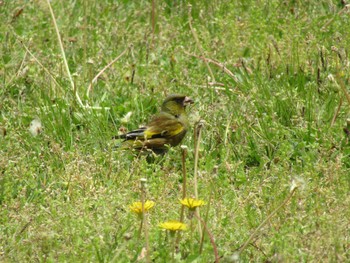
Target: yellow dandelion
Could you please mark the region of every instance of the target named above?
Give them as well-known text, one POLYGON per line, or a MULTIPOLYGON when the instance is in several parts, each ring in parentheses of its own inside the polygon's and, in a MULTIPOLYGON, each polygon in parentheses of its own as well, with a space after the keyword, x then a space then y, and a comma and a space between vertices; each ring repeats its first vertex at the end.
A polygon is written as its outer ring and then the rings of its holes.
POLYGON ((142 215, 143 211, 146 212, 151 209, 154 205, 155 203, 153 201, 149 201, 147 200, 144 204, 143 210, 142 207, 142 202, 138 201, 139 202, 135 202, 131 205, 129 207, 131 211, 139 215, 142 215))
POLYGON ((185 206, 189 208, 190 210, 194 210, 197 206, 198 207, 205 205, 205 202, 203 200, 190 198, 186 198, 181 200, 180 199, 180 203, 185 206))
POLYGON ((170 221, 164 222, 159 224, 159 227, 170 231, 173 232, 181 230, 185 230, 187 229, 187 225, 179 221, 173 220, 174 221, 170 221))

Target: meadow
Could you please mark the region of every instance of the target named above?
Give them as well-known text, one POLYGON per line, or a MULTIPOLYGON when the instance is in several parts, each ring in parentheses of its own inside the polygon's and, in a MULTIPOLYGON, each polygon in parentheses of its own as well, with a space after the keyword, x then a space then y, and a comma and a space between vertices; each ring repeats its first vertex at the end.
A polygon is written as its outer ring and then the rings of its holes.
POLYGON ((350 262, 350 127, 349 60, 350 40, 349 5, 344 1, 327 0, 187 1, 133 1, 93 0, 80 1, 19 0, 0 2, 0 262, 350 262), (180 93, 191 97, 196 102, 188 109, 191 127, 181 146, 171 148, 165 156, 155 156, 152 160, 115 147, 119 142, 112 139, 117 133, 137 128, 158 111, 164 98, 171 93, 180 93), (180 204, 184 196, 199 199, 200 207, 191 210, 180 204), (181 219, 186 226, 171 230, 164 229, 164 222, 181 219), (141 211, 131 208, 141 201, 141 211))

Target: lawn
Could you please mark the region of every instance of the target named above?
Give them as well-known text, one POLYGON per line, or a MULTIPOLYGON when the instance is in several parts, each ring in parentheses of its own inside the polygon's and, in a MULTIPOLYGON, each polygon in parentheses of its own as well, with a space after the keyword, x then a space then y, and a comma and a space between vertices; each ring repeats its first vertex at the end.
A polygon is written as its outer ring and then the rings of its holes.
POLYGON ((349 83, 350 71, 349 5, 340 0, 280 1, 275 0, 245 1, 126 1, 20 0, 0 2, 0 262, 350 262, 350 100, 349 83), (180 146, 171 148, 165 156, 140 155, 114 147, 121 142, 112 138, 118 133, 135 129, 144 124, 158 111, 164 98, 171 93, 182 93, 196 101, 188 110, 191 127, 180 146), (185 196, 205 204, 191 210, 179 203, 185 196), (187 226, 169 230, 161 228, 168 220, 180 220, 187 226), (141 211, 129 207, 141 201, 141 211))

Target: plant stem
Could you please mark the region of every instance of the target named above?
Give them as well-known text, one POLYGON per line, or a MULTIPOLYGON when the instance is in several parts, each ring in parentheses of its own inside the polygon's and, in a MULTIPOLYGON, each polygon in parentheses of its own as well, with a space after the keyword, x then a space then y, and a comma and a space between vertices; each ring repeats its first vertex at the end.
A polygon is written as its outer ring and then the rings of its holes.
MULTIPOLYGON (((197 125, 195 129, 195 155, 194 174, 194 188, 195 198, 198 199, 198 166, 199 152, 199 148, 201 137, 201 132, 202 128, 204 125, 204 121, 200 120, 197 125)), ((198 228, 200 239, 202 236, 202 230, 200 226, 200 224, 198 228)), ((199 211, 197 207, 196 211, 198 214, 199 216, 199 211)))
POLYGON ((144 207, 145 203, 146 187, 146 182, 147 180, 143 178, 141 178, 141 193, 142 211, 142 221, 144 232, 145 238, 146 256, 146 262, 151 262, 150 258, 149 247, 149 237, 148 233, 147 216, 147 212, 146 212, 144 207))
POLYGON ((279 209, 286 205, 286 204, 292 197, 296 191, 297 187, 295 187, 290 193, 286 199, 274 210, 270 213, 254 231, 250 236, 248 239, 239 250, 239 253, 243 253, 242 252, 249 244, 251 240, 255 237, 257 233, 266 223, 268 221, 276 214, 279 209))
POLYGON ((200 221, 207 233, 210 239, 210 241, 212 245, 214 252, 215 257, 215 261, 216 263, 219 262, 219 257, 217 247, 214 240, 213 236, 209 230, 205 222, 201 219, 199 215, 195 213, 195 217, 200 221))
MULTIPOLYGON (((199 40, 199 39, 195 31, 195 30, 192 25, 192 17, 191 13, 192 9, 192 5, 189 4, 188 6, 188 10, 189 26, 190 26, 191 32, 195 40, 197 47, 200 51, 202 56, 204 57, 204 52, 199 40)), ((204 61, 211 77, 213 82, 215 82, 215 78, 210 66, 208 62, 206 60, 204 61)))
POLYGON ((58 40, 61 52, 62 57, 64 64, 71 86, 71 88, 75 95, 79 105, 83 108, 85 107, 82 102, 80 98, 72 78, 66 57, 65 52, 60 34, 52 8, 49 0, 47 0, 47 3, 51 14, 58 40))
MULTIPOLYGON (((210 189, 210 193, 208 201, 208 204, 206 212, 204 221, 205 223, 208 222, 209 213, 211 201, 213 196, 213 185, 215 185, 215 182, 212 182, 211 185, 210 189)), ((203 233, 202 238, 200 243, 200 247, 199 254, 201 254, 202 253, 204 240, 205 235, 203 233)), ((216 177, 218 173, 218 166, 214 166, 213 173, 213 178, 217 178, 216 177)))
MULTIPOLYGON (((182 145, 181 147, 182 151, 182 166, 183 180, 182 195, 182 199, 185 199, 186 197, 187 187, 187 183, 186 164, 186 160, 187 150, 187 146, 182 145)), ((183 204, 181 207, 180 218, 180 222, 183 222, 184 220, 184 213, 185 207, 183 204)), ((177 235, 176 244, 176 246, 178 246, 181 236, 180 230, 177 235)))

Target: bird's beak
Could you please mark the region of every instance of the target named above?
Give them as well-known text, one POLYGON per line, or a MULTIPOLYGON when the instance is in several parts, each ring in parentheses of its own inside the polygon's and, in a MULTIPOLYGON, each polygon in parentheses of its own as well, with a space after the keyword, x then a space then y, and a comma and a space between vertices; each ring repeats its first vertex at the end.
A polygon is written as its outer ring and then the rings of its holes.
POLYGON ((185 107, 189 105, 194 103, 194 102, 191 98, 186 96, 184 99, 183 104, 184 108, 185 107))

